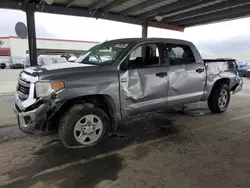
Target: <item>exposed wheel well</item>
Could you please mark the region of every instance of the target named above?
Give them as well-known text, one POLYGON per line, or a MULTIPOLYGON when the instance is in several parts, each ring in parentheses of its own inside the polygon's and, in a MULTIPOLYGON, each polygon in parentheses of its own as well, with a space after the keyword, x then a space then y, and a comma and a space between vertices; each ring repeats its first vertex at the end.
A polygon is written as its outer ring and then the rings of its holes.
POLYGON ((58 111, 56 112, 51 121, 52 122, 54 122, 49 125, 50 127, 50 129, 57 129, 58 123, 57 121, 61 118, 68 109, 75 104, 83 103, 86 102, 91 103, 100 108, 105 112, 107 113, 112 123, 112 125, 111 129, 116 130, 117 128, 116 120, 116 116, 115 111, 116 113, 115 104, 113 100, 110 96, 106 95, 96 94, 98 95, 91 95, 73 98, 64 102, 58 111))
POLYGON ((223 83, 229 86, 230 86, 230 79, 228 78, 223 78, 218 80, 217 80, 214 85, 215 86, 217 84, 222 84, 223 83))
POLYGON ((230 79, 228 78, 223 78, 218 80, 217 80, 213 86, 212 91, 211 89, 210 97, 211 95, 211 94, 216 87, 222 84, 226 84, 226 85, 230 86, 230 79))

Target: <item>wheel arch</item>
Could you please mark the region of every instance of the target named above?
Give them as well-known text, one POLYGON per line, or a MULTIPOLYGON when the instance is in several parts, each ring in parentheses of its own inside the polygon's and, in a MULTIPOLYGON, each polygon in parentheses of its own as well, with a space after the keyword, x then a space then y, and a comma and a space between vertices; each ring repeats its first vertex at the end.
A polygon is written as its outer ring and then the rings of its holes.
MULTIPOLYGON (((216 113, 221 113, 225 111, 227 109, 230 102, 230 97, 231 99, 230 93, 230 89, 229 84, 230 86, 230 79, 229 82, 227 78, 223 78, 225 79, 220 79, 216 81, 210 93, 208 100, 207 99, 208 106, 211 112, 216 113), (223 88, 227 88, 226 89, 228 93, 228 96, 226 100, 227 100, 224 105, 223 108, 221 108, 220 103, 220 94, 223 88)), ((223 100, 222 102, 224 102, 223 100)))
POLYGON ((212 87, 210 86, 211 87, 207 87, 206 91, 208 92, 206 93, 205 97, 206 95, 205 100, 207 100, 209 98, 215 88, 219 86, 217 85, 223 84, 223 83, 228 85, 229 87, 230 85, 230 79, 228 78, 220 78, 218 79, 214 82, 214 83, 212 87))
POLYGON ((114 100, 113 99, 111 96, 104 94, 97 94, 93 95, 89 95, 78 97, 72 98, 64 101, 55 113, 55 114, 52 119, 48 129, 57 129, 58 123, 57 121, 66 113, 69 108, 76 104, 89 103, 91 103, 98 107, 108 114, 109 117, 111 121, 111 127, 109 127, 113 130, 117 130, 117 123, 116 110, 120 110, 118 109, 116 109, 114 100))
POLYGON ((220 78, 222 79, 218 79, 214 84, 212 90, 212 92, 214 88, 221 84, 225 84, 229 86, 230 86, 230 79, 228 78, 220 78))

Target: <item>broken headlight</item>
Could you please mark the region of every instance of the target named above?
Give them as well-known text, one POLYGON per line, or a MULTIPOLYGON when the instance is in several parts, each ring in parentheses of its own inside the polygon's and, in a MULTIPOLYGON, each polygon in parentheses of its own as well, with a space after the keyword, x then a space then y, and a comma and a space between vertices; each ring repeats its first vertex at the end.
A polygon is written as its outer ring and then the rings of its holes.
POLYGON ((60 81, 53 82, 45 81, 40 81, 35 84, 35 87, 36 97, 45 97, 51 95, 51 94, 64 88, 64 82, 60 81))

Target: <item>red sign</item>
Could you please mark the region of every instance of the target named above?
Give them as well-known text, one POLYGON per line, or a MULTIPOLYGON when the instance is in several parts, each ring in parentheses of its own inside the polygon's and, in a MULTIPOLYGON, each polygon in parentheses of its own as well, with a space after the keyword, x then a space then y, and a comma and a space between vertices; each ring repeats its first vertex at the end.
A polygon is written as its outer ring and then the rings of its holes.
POLYGON ((11 56, 11 52, 10 48, 0 48, 0 56, 11 56))

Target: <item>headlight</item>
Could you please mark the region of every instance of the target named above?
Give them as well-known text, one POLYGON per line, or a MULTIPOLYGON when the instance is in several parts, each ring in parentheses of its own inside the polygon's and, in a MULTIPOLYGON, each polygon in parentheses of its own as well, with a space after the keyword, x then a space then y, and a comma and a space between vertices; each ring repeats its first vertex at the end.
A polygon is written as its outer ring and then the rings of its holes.
POLYGON ((37 82, 35 85, 36 98, 37 97, 44 97, 48 96, 57 91, 62 90, 60 89, 64 88, 64 82, 60 81, 55 81, 57 82, 37 82))
POLYGON ((246 70, 249 72, 250 72, 250 69, 246 70))

